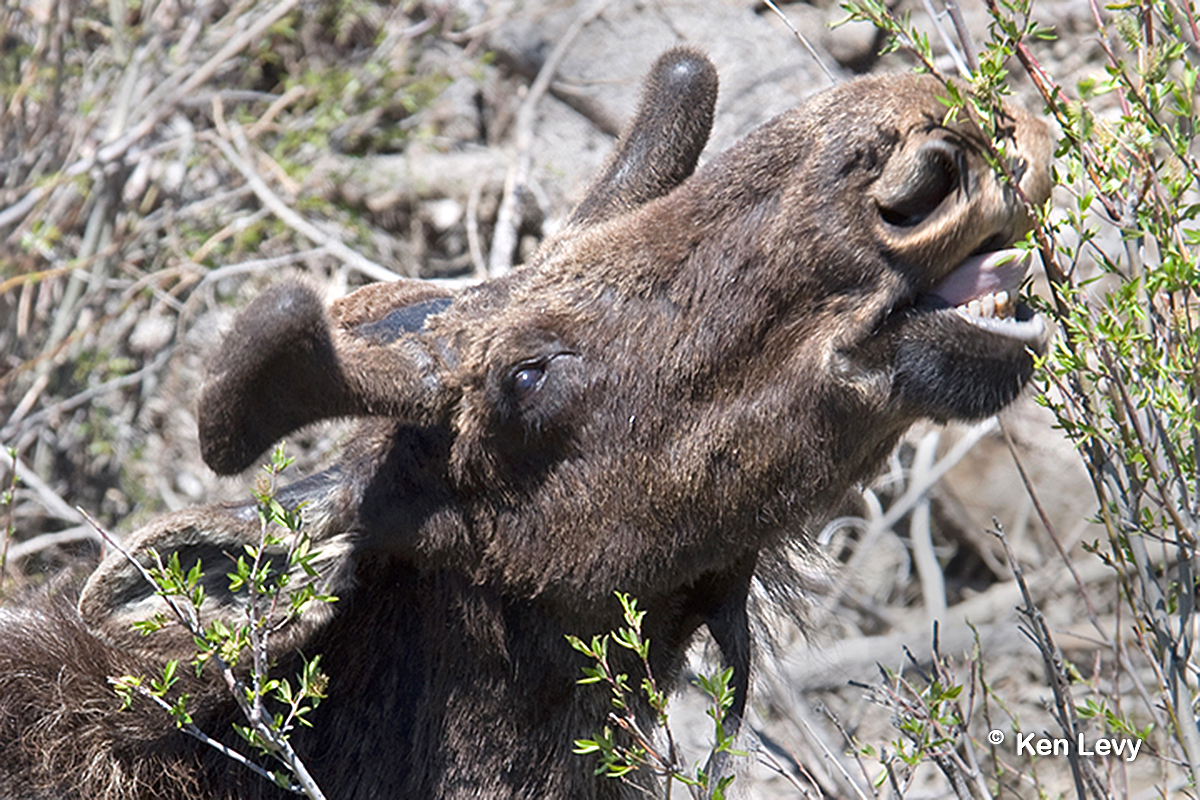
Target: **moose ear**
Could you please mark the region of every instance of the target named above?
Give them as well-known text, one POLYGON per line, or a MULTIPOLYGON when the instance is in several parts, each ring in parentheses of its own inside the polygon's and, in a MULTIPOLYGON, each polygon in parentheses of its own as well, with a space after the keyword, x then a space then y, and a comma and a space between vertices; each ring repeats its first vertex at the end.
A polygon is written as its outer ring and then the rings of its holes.
POLYGON ((327 312, 312 288, 294 283, 278 286, 257 297, 239 316, 211 365, 198 407, 201 454, 208 465, 220 474, 242 472, 279 439, 314 421, 343 416, 390 416, 419 423, 434 422, 442 405, 445 344, 420 334, 428 317, 447 308, 454 301, 445 291, 416 280, 366 286, 343 299, 327 312))
POLYGON ((711 132, 718 87, 717 72, 710 60, 697 50, 683 47, 670 50, 659 57, 647 77, 638 109, 604 168, 570 218, 571 225, 588 226, 604 221, 668 193, 691 175, 711 132))
MULTIPOLYGON (((199 611, 199 622, 204 628, 219 620, 235 630, 246 622, 248 591, 232 591, 229 576, 247 544, 258 545, 261 539, 261 525, 252 505, 235 508, 212 507, 186 510, 155 521, 126 540, 125 549, 144 569, 153 572, 159 564, 168 565, 176 558, 185 576, 198 564, 202 573, 198 586, 204 590, 199 611)), ((82 619, 97 636, 119 647, 161 654, 191 653, 194 649, 191 634, 176 622, 174 612, 145 575, 122 553, 111 553, 90 576, 80 596, 79 609, 82 619), (148 638, 134 628, 134 623, 151 621, 157 617, 168 624, 148 638)), ((290 539, 267 550, 262 562, 275 572, 288 572, 287 590, 290 594, 311 585, 318 593, 344 597, 353 587, 355 567, 348 525, 318 524, 312 529, 335 532, 310 543, 315 556, 307 562, 312 571, 288 564, 290 539)), ((272 652, 282 652, 300 646, 331 618, 335 608, 329 603, 311 602, 302 615, 289 617, 289 603, 280 603, 273 622, 279 629, 271 638, 272 652)), ((188 598, 175 601, 187 613, 192 607, 188 598)))

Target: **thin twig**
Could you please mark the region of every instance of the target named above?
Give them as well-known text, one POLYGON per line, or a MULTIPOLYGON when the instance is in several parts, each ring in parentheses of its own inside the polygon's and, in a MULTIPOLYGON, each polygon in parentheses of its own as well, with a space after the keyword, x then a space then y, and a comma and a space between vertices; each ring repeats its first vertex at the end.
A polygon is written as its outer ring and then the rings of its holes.
MULTIPOLYGON (((179 726, 182 732, 213 748, 225 756, 241 764, 273 784, 277 785, 275 775, 240 752, 227 746, 204 733, 201 729, 192 722, 185 722, 179 726)), ((163 699, 157 696, 144 687, 139 685, 133 687, 139 694, 155 703, 163 710, 169 714, 174 711, 173 707, 163 699)), ((301 786, 294 784, 283 787, 295 794, 305 794, 304 790, 301 786)))
POLYGON ((954 25, 958 39, 962 46, 962 52, 965 57, 971 74, 977 73, 979 69, 975 46, 962 14, 962 12, 957 0, 944 0, 944 4, 954 25))
POLYGON ((45 509, 55 518, 73 523, 82 523, 85 519, 55 492, 31 469, 25 466, 19 457, 14 456, 6 449, 0 449, 0 458, 4 463, 7 470, 13 470, 18 480, 37 495, 45 509))
MULTIPOLYGON (((337 237, 321 230, 298 214, 271 190, 245 159, 240 156, 229 143, 216 136, 207 137, 217 146, 225 157, 243 177, 254 193, 268 210, 296 232, 325 248, 332 255, 350 267, 377 281, 396 281, 402 276, 368 259, 347 246, 337 237)), ((231 131, 240 149, 248 153, 249 146, 239 126, 233 125, 231 131)))
POLYGON ((809 41, 795 26, 791 21, 778 7, 773 0, 765 0, 765 4, 772 10, 799 41, 814 61, 827 77, 832 85, 837 85, 840 81, 818 53, 815 48, 809 41))
MULTIPOLYGON (((254 708, 247 699, 247 688, 242 680, 235 675, 231 666, 219 653, 213 652, 211 656, 241 712, 261 738, 270 754, 286 765, 297 781, 297 787, 291 787, 292 791, 306 795, 314 800, 325 800, 324 795, 287 739, 269 727, 261 708, 261 682, 263 675, 259 670, 265 668, 265 655, 255 651, 254 708)), ((160 591, 159 585, 150 571, 83 509, 77 507, 78 511, 103 539, 121 554, 167 604, 175 617, 193 637, 203 641, 206 634, 199 620, 199 606, 182 606, 172 594, 160 591)), ((153 553, 160 573, 166 572, 160 553, 153 553)), ((243 757, 236 760, 245 764, 251 763, 243 757)))
MULTIPOLYGON (((930 500, 926 492, 913 508, 909 528, 914 561, 920 581, 926 613, 932 621, 945 619, 947 609, 945 579, 935 554, 930 523, 930 500)), ((927 482, 926 474, 934 465, 940 433, 936 429, 924 436, 917 445, 912 464, 912 483, 923 484, 927 482)))
MULTIPOLYGON (((45 408, 21 420, 9 423, 0 433, 0 440, 10 440, 18 437, 19 433, 51 416, 68 412, 91 401, 97 397, 118 389, 141 382, 144 378, 157 372, 163 368, 173 354, 174 346, 167 346, 149 364, 134 372, 111 380, 86 390, 45 408)), ((60 518, 78 521, 75 516, 65 517, 60 515, 60 518)))
POLYGON ((965 77, 971 73, 962 54, 942 22, 939 14, 933 5, 932 0, 921 0, 932 25, 938 33, 959 74, 965 77))
MULTIPOLYGON (((10 556, 10 546, 12 542, 12 536, 15 529, 14 520, 14 512, 18 479, 15 468, 9 470, 10 474, 7 488, 3 493, 2 503, 6 507, 5 522, 2 534, 4 543, 0 549, 0 592, 2 592, 7 578, 7 568, 10 556)), ((15 449, 5 450, 10 457, 15 463, 16 453, 15 449)))
POLYGON ((481 280, 487 278, 487 266, 482 247, 478 221, 478 209, 482 194, 484 184, 483 180, 478 180, 472 185, 468 198, 465 211, 465 223, 469 252, 473 267, 473 275, 481 280))
POLYGON ((53 547, 89 540, 103 543, 103 539, 93 530, 84 524, 58 531, 38 535, 30 539, 12 544, 8 552, 7 557, 10 562, 14 563, 53 547))
POLYGON ((1000 429, 1023 484, 1041 521, 1065 566, 1069 571, 1085 603, 1090 621, 1109 648, 1115 650, 1115 645, 1109 633, 1102 627, 1091 597, 1083 580, 1076 569, 1073 560, 1069 557, 1056 530, 1040 500, 1031 480, 1025 469, 1014 442, 1006 426, 1001 422, 1000 429))
MULTIPOLYGON (((198 69, 192 70, 190 66, 183 66, 162 85, 168 87, 182 79, 185 74, 189 76, 162 102, 143 101, 142 105, 152 107, 154 111, 138 125, 92 155, 75 161, 59 173, 59 181, 68 181, 88 172, 95 166, 109 163, 122 156, 131 146, 151 132, 161 121, 167 118, 184 99, 192 95, 204 83, 229 59, 253 42, 272 25, 298 5, 299 0, 283 0, 247 29, 233 38, 198 69)), ((23 219, 58 181, 46 185, 36 186, 17 202, 0 212, 0 229, 23 219)))
MULTIPOLYGON (((852 788, 860 800, 867 800, 866 796, 860 787, 850 775, 842 763, 841 759, 836 756, 824 741, 816 732, 806 718, 801 717, 801 723, 811 738, 816 741, 823 752, 824 758, 834 765, 846 784, 852 788)), ((853 738, 838 719, 827 706, 823 710, 830 721, 837 729, 845 742, 868 786, 872 786, 871 777, 861 757, 860 750, 853 738)))
POLYGON ((585 27, 605 10, 609 0, 597 0, 576 18, 547 58, 527 94, 518 112, 516 123, 516 160, 506 176, 504 192, 497 216, 488 263, 488 272, 493 278, 511 272, 520 221, 518 214, 532 164, 532 158, 537 105, 548 89, 568 49, 585 27))
POLYGON ((283 0, 242 32, 232 37, 221 49, 198 68, 182 67, 164 83, 169 86, 184 75, 189 75, 171 94, 167 101, 156 105, 153 113, 132 130, 116 141, 100 150, 95 158, 101 164, 109 162, 123 154, 132 144, 145 136, 160 122, 172 113, 181 100, 192 95, 231 58, 256 40, 275 23, 299 4, 299 0, 283 0))
MULTIPOLYGON (((1028 622, 1027 633, 1034 642, 1042 657, 1046 681, 1053 691, 1057 720, 1063 731, 1071 741, 1079 741, 1080 727, 1063 661, 1063 656, 1050 632, 1044 617, 1034 601, 1025 579, 1023 571, 998 520, 993 520, 993 531, 1002 543, 1011 569, 1022 595, 1025 604, 1018 609, 1028 622)), ((1085 772, 1090 772, 1090 766, 1084 762, 1077 750, 1069 749, 1068 759, 1079 800, 1086 800, 1088 794, 1085 784, 1085 772)), ((1094 782, 1087 779, 1086 784, 1094 782)))
POLYGON ((329 254, 327 247, 323 245, 313 248, 268 258, 251 259, 213 269, 205 273, 197 285, 197 289, 218 281, 238 275, 267 270, 272 270, 292 264, 314 258, 318 258, 329 254))

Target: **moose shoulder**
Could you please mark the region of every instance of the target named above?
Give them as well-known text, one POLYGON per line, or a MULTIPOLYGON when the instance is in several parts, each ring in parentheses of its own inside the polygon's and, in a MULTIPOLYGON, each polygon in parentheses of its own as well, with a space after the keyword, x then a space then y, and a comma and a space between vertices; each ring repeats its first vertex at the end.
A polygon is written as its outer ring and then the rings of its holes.
MULTIPOLYGON (((925 76, 863 78, 818 95, 694 171, 708 134, 716 95, 716 72, 703 55, 678 48, 656 62, 634 120, 579 209, 529 264, 504 277, 455 294, 414 282, 368 286, 325 309, 308 287, 284 284, 244 310, 215 359, 198 407, 203 457, 220 473, 245 470, 282 436, 319 418, 361 416, 361 427, 332 468, 281 490, 284 504, 305 503, 305 526, 321 554, 316 578, 342 600, 293 622, 274 640, 279 675, 295 672, 298 651, 323 654, 330 695, 293 742, 329 797, 615 797, 635 790, 592 775, 592 764, 572 753, 572 742, 602 727, 609 700, 604 692, 575 685, 584 661, 562 638, 608 631, 619 621, 614 589, 640 598, 654 671, 672 681, 694 632, 707 625, 736 676, 735 715, 744 708, 751 656, 745 600, 758 563, 833 507, 853 484, 868 477, 915 419, 972 419, 997 412, 1020 393, 1043 335, 1041 320, 1015 301, 1026 265, 1006 248, 1029 227, 1025 203, 1048 198, 1051 143, 1046 127, 1017 108, 1009 109, 1007 155, 1019 188, 994 177, 971 124, 947 121, 938 81, 925 76)), ((149 702, 118 712, 107 677, 150 673, 191 647, 185 635, 136 636, 129 626, 161 609, 161 602, 124 557, 113 555, 91 575, 76 605, 62 593, 0 612, 0 795, 18 797, 261 797, 280 790, 184 736, 149 702)), ((128 546, 142 560, 150 547, 223 575, 222 558, 258 535, 253 507, 210 507, 167 516, 134 535, 128 546)), ((219 678, 206 672, 186 683, 196 724, 217 736, 229 730, 237 711, 219 678)), ((215 579, 202 612, 209 621, 241 614, 237 599, 215 579)))

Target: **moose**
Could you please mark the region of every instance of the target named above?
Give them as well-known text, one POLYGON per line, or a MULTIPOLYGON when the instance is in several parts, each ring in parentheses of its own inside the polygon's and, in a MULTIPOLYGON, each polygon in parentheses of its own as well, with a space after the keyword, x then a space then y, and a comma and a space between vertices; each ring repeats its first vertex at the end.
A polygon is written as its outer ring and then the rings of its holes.
MULTIPOLYGON (((744 712, 753 656, 747 605, 753 580, 875 470, 915 420, 977 419, 998 412, 1020 394, 1045 337, 1043 320, 1015 299, 1027 265, 1010 246, 1031 226, 1029 207, 1049 198, 1052 140, 1044 124, 1017 107, 1004 110, 1008 180, 992 172, 978 129, 966 113, 948 118, 942 83, 927 75, 866 76, 821 92, 696 169, 712 125, 717 73, 704 54, 680 47, 658 58, 634 116, 586 197, 527 264, 500 278, 457 291, 414 280, 365 286, 326 307, 313 287, 289 282, 264 292, 240 314, 213 360, 197 406, 202 455, 219 474, 244 471, 282 437, 320 419, 361 420, 332 467, 278 490, 282 505, 298 506, 316 551, 315 580, 341 599, 288 622, 270 652, 281 674, 295 674, 300 652, 323 654, 329 694, 292 741, 330 798, 588 798, 637 796, 637 788, 593 774, 594 764, 572 752, 573 741, 601 729, 611 703, 605 691, 576 683, 588 661, 564 642, 565 633, 587 637, 620 626, 616 589, 640 598, 653 671, 666 686, 680 675, 688 645, 705 626, 734 675, 734 720, 744 712)), ((122 711, 108 678, 159 672, 167 658, 189 658, 191 639, 182 629, 143 636, 132 627, 165 607, 130 559, 114 552, 76 589, 52 588, 0 611, 0 797, 277 797, 285 791, 181 733, 162 710, 139 699, 122 711)), ((125 540, 133 559, 150 565, 150 549, 213 571, 201 614, 234 623, 243 609, 219 566, 260 534, 253 505, 219 505, 168 514, 125 540)), ((209 667, 184 682, 196 725, 231 742, 238 708, 209 667)))

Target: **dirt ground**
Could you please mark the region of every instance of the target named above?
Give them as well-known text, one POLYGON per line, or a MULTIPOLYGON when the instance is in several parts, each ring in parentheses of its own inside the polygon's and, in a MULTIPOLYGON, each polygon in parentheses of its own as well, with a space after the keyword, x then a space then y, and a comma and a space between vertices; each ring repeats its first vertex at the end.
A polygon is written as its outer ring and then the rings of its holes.
MULTIPOLYGON (((267 284, 297 275, 321 285, 330 299, 389 273, 463 282, 486 276, 506 174, 525 155, 531 157, 528 194, 512 225, 517 261, 560 224, 606 155, 637 100, 639 81, 658 53, 681 42, 702 48, 719 67, 721 91, 709 156, 815 91, 864 71, 910 69, 904 54, 874 57, 881 40, 863 23, 830 28, 845 12, 831 3, 783 4, 783 13, 812 43, 827 73, 767 6, 740 0, 612 0, 604 4, 536 2, 298 3, 245 47, 221 54, 255 20, 285 4, 150 0, 139 5, 34 2, 0 11, 6 104, 0 187, 0 444, 14 449, 20 481, 11 508, 5 592, 98 553, 76 505, 123 534, 163 511, 246 495, 250 477, 219 479, 199 459, 193 408, 205 361, 239 307, 267 284), (527 130, 521 130, 532 83, 559 43, 573 36, 527 130), (61 81, 47 81, 32 65, 63 64, 61 81)), ((1096 503, 1080 461, 1031 392, 996 422, 915 429, 856 509, 869 522, 827 529, 827 555, 839 568, 820 583, 806 636, 781 625, 756 677, 745 764, 735 786, 746 797, 840 796, 868 784, 838 729, 875 746, 897 739, 891 714, 851 681, 880 684, 879 664, 897 670, 929 658, 936 620, 941 653, 964 671, 976 645, 993 694, 990 723, 977 711, 970 728, 980 743, 989 729, 1052 730, 1042 662, 1018 623, 1019 598, 998 539, 985 532, 1001 523, 1067 658, 1090 676, 1103 672, 1079 587, 1087 586, 1103 624, 1118 628, 1117 591, 1104 567, 1079 547, 1103 534, 1089 522, 1096 503), (1065 565, 1045 523, 1073 557, 1078 579, 1065 565), (917 568, 931 554, 937 576, 917 568)), ((1038 55, 1065 85, 1100 68, 1086 0, 1035 3, 1034 16, 1059 30, 1059 41, 1042 43, 1038 55)), ((999 748, 1011 797, 1072 791, 1066 764, 1047 759, 1035 773, 1008 743, 999 748)), ((299 476, 326 462, 348 429, 330 423, 302 433, 289 444, 299 476)), ((676 735, 699 754, 709 727, 695 691, 688 690, 673 718, 676 735)), ((1103 767, 1135 798, 1159 779, 1152 760, 1103 767)), ((909 798, 952 796, 934 766, 925 764, 906 790, 909 798)), ((971 33, 982 40, 988 23, 981 1, 962 4, 971 33)), ((1033 91, 1015 74, 1017 98, 1036 108, 1033 91)), ((925 6, 901 0, 920 25, 925 6)))

